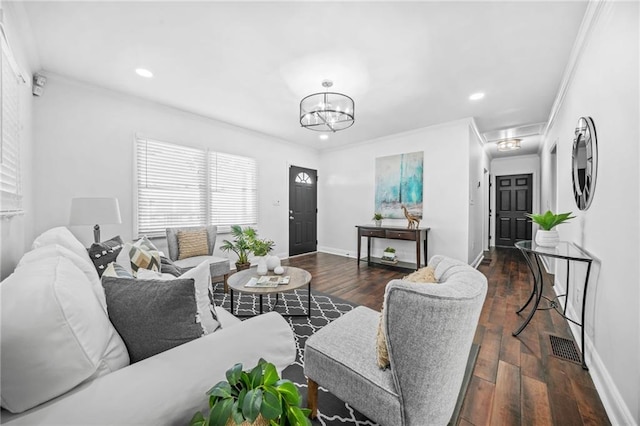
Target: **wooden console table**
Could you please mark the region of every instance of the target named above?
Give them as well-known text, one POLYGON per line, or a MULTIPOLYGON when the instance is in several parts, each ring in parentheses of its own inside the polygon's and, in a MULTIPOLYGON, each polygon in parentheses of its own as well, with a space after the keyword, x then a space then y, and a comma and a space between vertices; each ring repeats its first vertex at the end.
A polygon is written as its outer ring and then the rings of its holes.
POLYGON ((377 238, 416 241, 416 257, 415 270, 421 268, 421 246, 423 243, 424 261, 425 266, 428 260, 427 253, 427 235, 430 228, 424 228, 410 229, 403 227, 379 227, 368 225, 357 225, 358 235, 357 254, 358 268, 361 260, 361 241, 362 237, 367 237, 367 256, 366 260, 368 265, 375 264, 381 264, 389 266, 405 267, 411 269, 415 266, 413 264, 400 262, 394 266, 387 263, 383 263, 378 259, 371 257, 371 238, 377 238))

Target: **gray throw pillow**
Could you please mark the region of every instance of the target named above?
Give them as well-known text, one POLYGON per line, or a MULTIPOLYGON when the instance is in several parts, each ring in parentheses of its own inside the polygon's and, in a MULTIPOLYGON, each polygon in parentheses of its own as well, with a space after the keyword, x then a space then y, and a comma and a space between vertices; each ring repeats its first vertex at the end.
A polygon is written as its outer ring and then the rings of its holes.
POLYGON ((132 363, 142 360, 200 337, 203 335, 203 330, 197 319, 197 310, 193 279, 176 279, 168 281, 158 280, 144 280, 109 277, 103 277, 102 282, 105 292, 109 318, 125 343, 132 363))
POLYGON ((173 261, 167 257, 160 255, 161 263, 161 273, 167 273, 177 277, 181 276, 184 272, 183 269, 175 265, 173 261))

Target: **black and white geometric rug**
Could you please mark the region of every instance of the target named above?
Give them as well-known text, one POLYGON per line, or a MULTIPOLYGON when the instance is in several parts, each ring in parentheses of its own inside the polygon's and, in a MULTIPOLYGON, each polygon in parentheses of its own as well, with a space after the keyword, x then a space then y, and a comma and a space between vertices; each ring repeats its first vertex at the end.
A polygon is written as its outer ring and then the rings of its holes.
MULTIPOLYGON (((312 314, 310 319, 306 317, 285 317, 291 326, 294 332, 297 353, 295 362, 284 370, 282 376, 296 384, 304 401, 302 405, 306 407, 307 385, 303 370, 304 354, 304 349, 307 338, 323 327, 356 307, 357 306, 339 298, 332 297, 320 292, 312 291, 311 298, 311 306, 312 314)), ((318 417, 311 423, 324 426, 337 425, 378 426, 374 422, 319 386, 318 406, 318 417)), ((279 293, 279 300, 274 311, 284 314, 292 315, 306 314, 308 294, 307 289, 284 293, 279 293)), ((465 378, 455 411, 449 424, 456 425, 462 404, 478 353, 480 347, 473 344, 465 373, 465 378)), ((252 315, 259 312, 259 297, 245 294, 240 295, 240 302, 237 301, 238 293, 234 293, 234 315, 252 315)), ((229 294, 224 294, 222 282, 212 285, 212 296, 215 304, 222 307, 231 312, 229 294)), ((275 296, 265 297, 263 299, 263 312, 270 312, 275 302, 275 296)))
MULTIPOLYGON (((355 308, 356 306, 343 300, 312 290, 311 301, 312 315, 310 319, 305 317, 284 317, 290 324, 294 332, 297 352, 295 362, 284 370, 282 376, 294 382, 298 388, 306 406, 307 387, 306 378, 303 373, 304 349, 307 338, 332 321, 355 308)), ((369 420, 363 415, 319 386, 319 401, 318 418, 313 421, 313 425, 344 425, 373 426, 377 424, 369 420)), ((284 314, 306 314, 308 290, 297 290, 293 292, 281 293, 275 311, 284 314)), ((251 295, 242 294, 239 304, 237 291, 234 295, 234 315, 251 315, 259 311, 259 298, 251 295)), ((213 296, 215 304, 229 310, 230 296, 222 291, 222 284, 213 284, 213 296)), ((264 312, 269 312, 275 302, 275 296, 263 298, 264 312)))

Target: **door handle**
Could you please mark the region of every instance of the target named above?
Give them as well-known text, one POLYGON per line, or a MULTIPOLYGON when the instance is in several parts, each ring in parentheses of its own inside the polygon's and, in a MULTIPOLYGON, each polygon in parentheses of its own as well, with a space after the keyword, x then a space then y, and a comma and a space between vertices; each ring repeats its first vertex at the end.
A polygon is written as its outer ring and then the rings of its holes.
POLYGON ((294 217, 292 216, 289 217, 290 220, 294 220, 294 217))

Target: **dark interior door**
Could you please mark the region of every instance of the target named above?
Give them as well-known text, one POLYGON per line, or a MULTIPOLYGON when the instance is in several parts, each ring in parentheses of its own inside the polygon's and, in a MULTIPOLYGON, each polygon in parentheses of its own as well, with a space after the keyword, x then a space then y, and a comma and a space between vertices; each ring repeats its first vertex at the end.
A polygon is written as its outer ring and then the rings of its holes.
POLYGON ((317 251, 317 171, 300 167, 291 166, 289 176, 289 254, 290 256, 317 251))
POLYGON ((514 243, 521 240, 530 240, 532 235, 532 227, 531 220, 524 215, 532 212, 532 174, 524 174, 520 175, 496 176, 496 246, 513 247, 514 243))

